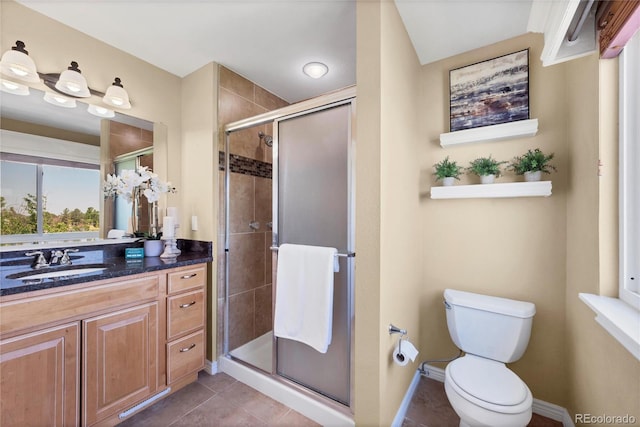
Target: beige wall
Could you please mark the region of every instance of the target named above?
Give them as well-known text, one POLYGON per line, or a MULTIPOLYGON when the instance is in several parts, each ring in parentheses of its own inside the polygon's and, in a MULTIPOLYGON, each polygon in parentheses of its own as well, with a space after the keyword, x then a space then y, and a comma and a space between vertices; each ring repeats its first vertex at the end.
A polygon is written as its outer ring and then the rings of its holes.
POLYGON ((356 253, 356 377, 355 412, 357 425, 390 425, 418 365, 418 360, 404 367, 393 364, 391 355, 399 337, 388 333, 389 323, 408 330, 410 339, 417 343, 421 326, 419 308, 416 299, 423 283, 421 267, 423 242, 415 237, 421 234, 419 199, 420 160, 422 153, 422 99, 415 94, 420 85, 420 64, 394 4, 390 2, 372 3, 358 3, 358 83, 357 140, 356 253))
POLYGON ((379 42, 381 35, 381 6, 376 2, 357 2, 357 97, 356 144, 357 148, 356 177, 356 227, 355 328, 355 354, 354 407, 356 424, 362 426, 374 426, 380 423, 381 387, 380 365, 382 361, 380 343, 382 337, 380 312, 381 278, 380 270, 381 218, 381 139, 380 135, 381 129, 381 47, 379 42))
MULTIPOLYGON (((218 70, 217 64, 211 63, 204 66, 182 79, 181 93, 182 115, 182 179, 184 186, 182 190, 183 206, 181 210, 181 237, 205 241, 215 241, 219 209, 216 194, 218 189, 217 122, 217 92, 218 70), (191 216, 197 216, 198 227, 195 231, 191 229, 191 216)), ((213 361, 215 357, 213 350, 215 346, 214 334, 217 329, 216 317, 214 312, 216 297, 215 278, 217 274, 216 266, 213 262, 209 267, 207 289, 208 308, 207 323, 207 359, 213 361)), ((214 260, 217 256, 216 248, 214 244, 214 260)))

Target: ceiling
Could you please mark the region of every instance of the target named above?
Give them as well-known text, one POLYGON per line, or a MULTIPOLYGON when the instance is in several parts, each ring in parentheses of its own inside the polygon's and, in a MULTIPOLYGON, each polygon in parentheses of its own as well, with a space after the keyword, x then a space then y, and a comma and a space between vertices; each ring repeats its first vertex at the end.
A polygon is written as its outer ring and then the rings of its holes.
MULTIPOLYGON (((296 102, 353 84, 356 80, 356 0, 123 0, 117 1, 91 0, 16 0, 26 6, 180 77, 186 76, 209 62, 217 62, 240 74, 289 102, 296 102), (302 66, 309 61, 325 62, 329 67, 329 73, 321 79, 313 79, 302 74, 302 66)), ((525 33, 532 0, 395 0, 396 4, 421 63, 428 63, 525 33)))

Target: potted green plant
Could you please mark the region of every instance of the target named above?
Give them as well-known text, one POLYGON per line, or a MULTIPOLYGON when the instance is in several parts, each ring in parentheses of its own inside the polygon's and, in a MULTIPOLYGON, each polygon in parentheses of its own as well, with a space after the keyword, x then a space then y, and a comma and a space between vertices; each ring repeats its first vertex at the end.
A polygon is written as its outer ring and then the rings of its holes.
POLYGON ((488 157, 480 157, 470 162, 470 166, 466 168, 468 172, 479 176, 482 184, 488 184, 493 183, 495 179, 501 175, 501 171, 500 166, 508 162, 505 161, 498 161, 490 156, 488 157))
POLYGON ((450 161, 448 155, 443 161, 434 164, 436 180, 442 180, 443 186, 448 186, 453 185, 454 179, 459 179, 459 176, 463 173, 463 168, 458 165, 456 161, 450 161))
POLYGON ((533 150, 529 149, 524 155, 515 157, 510 163, 509 169, 513 171, 518 175, 524 175, 524 179, 529 182, 536 181, 540 181, 542 173, 550 174, 551 170, 556 171, 556 167, 549 163, 554 157, 554 153, 547 155, 543 153, 540 149, 537 148, 533 150))

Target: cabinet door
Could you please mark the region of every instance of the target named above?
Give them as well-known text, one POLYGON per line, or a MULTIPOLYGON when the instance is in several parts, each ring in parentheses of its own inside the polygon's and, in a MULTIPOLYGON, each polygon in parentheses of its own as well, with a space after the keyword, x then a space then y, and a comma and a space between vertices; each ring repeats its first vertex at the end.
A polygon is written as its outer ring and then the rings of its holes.
POLYGON ((158 303, 154 302, 108 314, 83 321, 83 425, 91 425, 103 419, 127 409, 155 393, 158 388, 158 303))
POLYGON ((79 368, 79 330, 78 323, 72 323, 0 341, 0 426, 78 426, 79 368))

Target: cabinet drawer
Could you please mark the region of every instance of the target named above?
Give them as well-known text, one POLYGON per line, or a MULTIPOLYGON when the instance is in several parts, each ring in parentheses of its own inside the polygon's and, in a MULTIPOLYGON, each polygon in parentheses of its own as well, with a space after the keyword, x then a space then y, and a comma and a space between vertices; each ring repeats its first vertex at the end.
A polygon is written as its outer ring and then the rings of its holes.
POLYGON ((206 271, 203 265, 198 267, 182 269, 168 275, 168 294, 170 294, 186 290, 204 287, 206 282, 206 271))
POLYGON ((171 340, 183 333, 198 329, 204 327, 205 312, 204 301, 204 290, 197 291, 171 296, 167 298, 167 339, 171 340))
POLYGON ((204 355, 205 351, 204 332, 201 330, 167 345, 167 383, 170 384, 184 376, 197 371, 204 367, 204 355))

